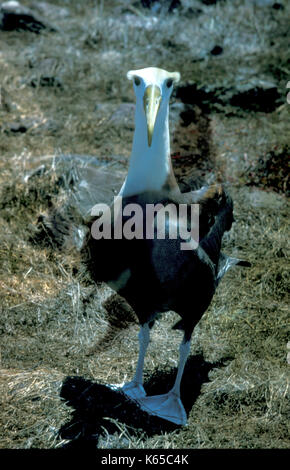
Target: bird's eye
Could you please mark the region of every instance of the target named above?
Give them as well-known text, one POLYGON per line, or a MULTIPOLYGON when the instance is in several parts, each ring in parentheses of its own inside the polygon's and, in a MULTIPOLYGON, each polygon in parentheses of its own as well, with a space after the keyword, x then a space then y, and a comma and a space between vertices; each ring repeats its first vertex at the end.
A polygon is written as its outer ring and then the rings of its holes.
POLYGON ((134 76, 134 82, 136 86, 138 86, 142 83, 141 82, 140 78, 136 76, 135 78, 134 76))
POLYGON ((172 79, 168 79, 166 82, 166 85, 168 88, 172 88, 171 87, 173 84, 173 80, 172 79))

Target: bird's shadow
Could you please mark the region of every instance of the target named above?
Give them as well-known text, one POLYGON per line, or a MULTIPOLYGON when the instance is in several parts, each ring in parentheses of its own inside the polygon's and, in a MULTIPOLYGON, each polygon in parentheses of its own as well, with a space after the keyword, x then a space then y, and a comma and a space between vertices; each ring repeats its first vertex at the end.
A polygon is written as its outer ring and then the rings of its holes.
MULTIPOLYGON (((81 377, 68 377, 64 380, 60 394, 62 399, 74 410, 70 422, 62 426, 59 432, 60 438, 68 440, 67 447, 74 447, 85 444, 97 447, 99 437, 105 435, 111 435, 118 430, 117 423, 123 423, 130 434, 137 436, 146 435, 147 437, 164 432, 170 432, 180 427, 177 425, 152 415, 140 409, 137 403, 129 399, 121 392, 110 388, 104 384, 90 381, 81 377)), ((181 397, 187 416, 200 392, 202 384, 209 380, 208 375, 210 370, 223 364, 206 362, 201 356, 191 356, 188 360, 184 372, 181 387, 181 397)), ((173 385, 176 375, 176 367, 168 371, 156 370, 148 380, 143 384, 148 395, 154 395, 167 392, 173 385)))

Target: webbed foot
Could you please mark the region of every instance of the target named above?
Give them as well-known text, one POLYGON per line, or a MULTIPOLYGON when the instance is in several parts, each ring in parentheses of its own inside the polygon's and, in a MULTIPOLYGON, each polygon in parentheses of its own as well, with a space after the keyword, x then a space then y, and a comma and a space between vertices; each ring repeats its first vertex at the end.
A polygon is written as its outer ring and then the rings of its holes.
POLYGON ((151 414, 172 422, 178 425, 185 425, 187 421, 187 418, 185 410, 180 398, 176 393, 170 391, 167 393, 162 395, 150 396, 142 398, 139 401, 141 408, 151 414))

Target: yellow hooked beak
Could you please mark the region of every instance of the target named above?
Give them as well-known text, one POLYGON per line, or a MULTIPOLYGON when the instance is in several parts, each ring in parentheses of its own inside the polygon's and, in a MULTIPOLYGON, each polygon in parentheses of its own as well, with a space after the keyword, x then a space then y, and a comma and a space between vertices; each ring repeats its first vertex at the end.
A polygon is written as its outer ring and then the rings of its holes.
POLYGON ((151 85, 146 88, 143 99, 143 104, 147 122, 147 131, 148 143, 149 147, 151 146, 154 128, 161 101, 161 91, 159 87, 155 85, 151 85))

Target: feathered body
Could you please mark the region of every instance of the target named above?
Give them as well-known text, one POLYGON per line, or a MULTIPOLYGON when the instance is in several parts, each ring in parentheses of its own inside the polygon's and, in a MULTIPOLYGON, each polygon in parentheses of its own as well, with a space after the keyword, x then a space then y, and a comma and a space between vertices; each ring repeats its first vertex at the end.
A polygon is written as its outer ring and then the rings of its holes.
MULTIPOLYGON (((218 283, 218 273, 221 257, 220 251, 222 239, 224 232, 230 230, 233 219, 233 208, 232 199, 222 186, 218 185, 210 188, 199 198, 199 191, 187 193, 183 199, 183 194, 157 194, 153 192, 123 198, 122 205, 137 204, 142 208, 145 220, 146 205, 160 203, 165 207, 169 204, 177 205, 186 203, 191 195, 192 204, 199 204, 200 209, 199 220, 199 232, 200 236, 198 249, 192 250, 181 250, 180 245, 183 241, 179 236, 175 239, 169 239, 170 227, 170 221, 166 224, 165 239, 158 239, 155 228, 155 239, 146 239, 145 232, 142 239, 105 239, 95 240, 91 233, 86 245, 86 263, 94 281, 105 281, 128 302, 136 312, 141 324, 153 320, 157 313, 172 310, 178 313, 182 318, 185 331, 189 339, 195 325, 209 306, 218 283)), ((128 218, 124 216, 122 220, 122 227, 127 222, 128 218)), ((112 220, 112 233, 114 228, 112 220)))

